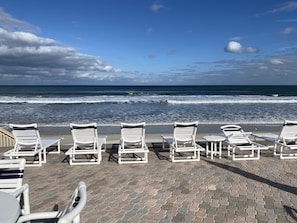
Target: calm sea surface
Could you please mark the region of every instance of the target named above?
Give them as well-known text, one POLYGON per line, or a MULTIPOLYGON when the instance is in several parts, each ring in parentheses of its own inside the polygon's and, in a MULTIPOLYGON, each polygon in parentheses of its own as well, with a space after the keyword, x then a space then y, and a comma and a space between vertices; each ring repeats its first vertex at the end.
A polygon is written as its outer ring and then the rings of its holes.
POLYGON ((281 123, 284 119, 297 120, 297 86, 167 86, 140 86, 136 87, 126 86, 0 86, 0 125, 6 125, 10 123, 29 123, 34 122, 46 126, 68 126, 70 122, 84 123, 93 122, 103 125, 117 125, 121 122, 135 122, 144 121, 151 124, 167 124, 177 121, 192 121, 197 120, 201 123, 209 124, 254 123, 281 123))

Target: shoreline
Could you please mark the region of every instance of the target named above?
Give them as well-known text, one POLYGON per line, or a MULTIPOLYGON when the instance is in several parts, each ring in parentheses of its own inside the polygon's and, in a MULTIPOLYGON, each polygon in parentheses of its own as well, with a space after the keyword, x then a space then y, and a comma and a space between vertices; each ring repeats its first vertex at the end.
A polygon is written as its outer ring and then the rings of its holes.
MULTIPOLYGON (((279 132, 282 128, 282 123, 275 124, 267 123, 249 124, 231 123, 227 123, 232 124, 240 125, 246 132, 255 131, 261 131, 259 132, 268 131, 279 132)), ((164 134, 172 133, 173 129, 173 124, 146 124, 146 134, 153 134, 157 133, 164 134)), ((70 133, 70 126, 46 126, 38 125, 38 127, 43 134, 53 135, 70 133)), ((217 134, 221 133, 220 127, 227 124, 224 124, 199 124, 197 133, 210 133, 217 134)), ((98 124, 98 132, 101 134, 120 134, 120 125, 102 125, 98 124)))

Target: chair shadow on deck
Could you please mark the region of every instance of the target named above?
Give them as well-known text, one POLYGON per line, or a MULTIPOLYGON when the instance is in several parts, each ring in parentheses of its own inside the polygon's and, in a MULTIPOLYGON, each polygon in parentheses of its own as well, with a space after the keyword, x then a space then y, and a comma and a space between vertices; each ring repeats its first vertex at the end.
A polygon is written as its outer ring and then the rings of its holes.
POLYGON ((119 145, 117 142, 116 144, 112 144, 111 147, 106 149, 106 153, 108 153, 108 161, 110 162, 114 162, 118 163, 118 159, 117 154, 118 156, 118 149, 119 145))
POLYGON ((286 211, 290 216, 290 217, 296 221, 297 221, 297 210, 293 208, 286 205, 284 205, 284 208, 286 211))
POLYGON ((170 161, 169 152, 169 148, 164 148, 162 147, 162 143, 151 143, 152 145, 153 146, 149 149, 153 151, 160 161, 161 160, 165 160, 170 161))
POLYGON ((264 183, 271 186, 284 191, 297 195, 297 188, 295 187, 280 183, 275 182, 257 175, 240 169, 240 168, 235 167, 220 163, 215 162, 205 159, 203 160, 208 163, 221 168, 232 172, 238 174, 242 176, 259 182, 264 183))

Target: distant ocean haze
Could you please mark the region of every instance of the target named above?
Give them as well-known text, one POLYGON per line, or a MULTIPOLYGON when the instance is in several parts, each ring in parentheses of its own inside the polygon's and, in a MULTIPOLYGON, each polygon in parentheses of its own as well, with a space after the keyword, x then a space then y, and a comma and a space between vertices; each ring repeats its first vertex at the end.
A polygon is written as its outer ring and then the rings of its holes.
POLYGON ((35 122, 40 125, 51 126, 68 126, 70 122, 84 123, 93 122, 104 125, 117 125, 121 122, 138 122, 143 121, 154 124, 170 124, 175 121, 193 121, 197 120, 201 123, 217 124, 234 123, 281 123, 284 119, 297 120, 297 86, 2 86, 0 90, 0 124, 5 125, 12 123, 28 123, 35 122))

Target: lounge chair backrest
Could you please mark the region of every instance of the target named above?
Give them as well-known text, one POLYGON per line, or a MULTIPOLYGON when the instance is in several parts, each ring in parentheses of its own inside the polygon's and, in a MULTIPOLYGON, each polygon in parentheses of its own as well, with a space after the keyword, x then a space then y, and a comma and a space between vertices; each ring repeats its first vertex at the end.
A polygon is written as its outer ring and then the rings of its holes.
POLYGON ((87 199, 87 194, 86 187, 85 183, 81 181, 75 190, 71 197, 70 203, 67 206, 62 213, 60 218, 59 219, 58 223, 71 223, 71 222, 75 223, 79 223, 80 221, 80 214, 84 207, 85 207, 87 199))
POLYGON ((123 142, 134 143, 144 143, 145 141, 145 122, 142 122, 138 123, 121 123, 121 139, 123 142))
POLYGON ((186 123, 179 122, 175 122, 174 125, 173 136, 173 140, 176 142, 193 142, 195 141, 198 125, 198 121, 194 122, 184 122, 186 123))
POLYGON ((297 138, 297 121, 293 121, 285 120, 283 124, 283 127, 281 131, 280 136, 279 135, 280 140, 284 140, 285 143, 292 142, 290 141, 295 141, 297 138))
POLYGON ((0 160, 0 191, 11 193, 15 191, 21 187, 22 186, 24 170, 26 162, 26 160, 22 158, 23 159, 20 159, 0 160))
POLYGON ((97 125, 96 123, 84 124, 77 124, 71 123, 70 126, 73 139, 75 145, 97 143, 98 138, 97 125))
POLYGON ((36 123, 32 123, 34 124, 21 125, 15 124, 11 124, 9 125, 12 130, 13 135, 15 139, 15 149, 24 148, 35 148, 36 151, 41 145, 40 144, 41 141, 39 131, 36 123))
POLYGON ((251 142, 249 138, 246 134, 241 127, 242 126, 234 125, 225 125, 220 127, 226 137, 229 143, 237 145, 240 144, 252 143, 251 142))

